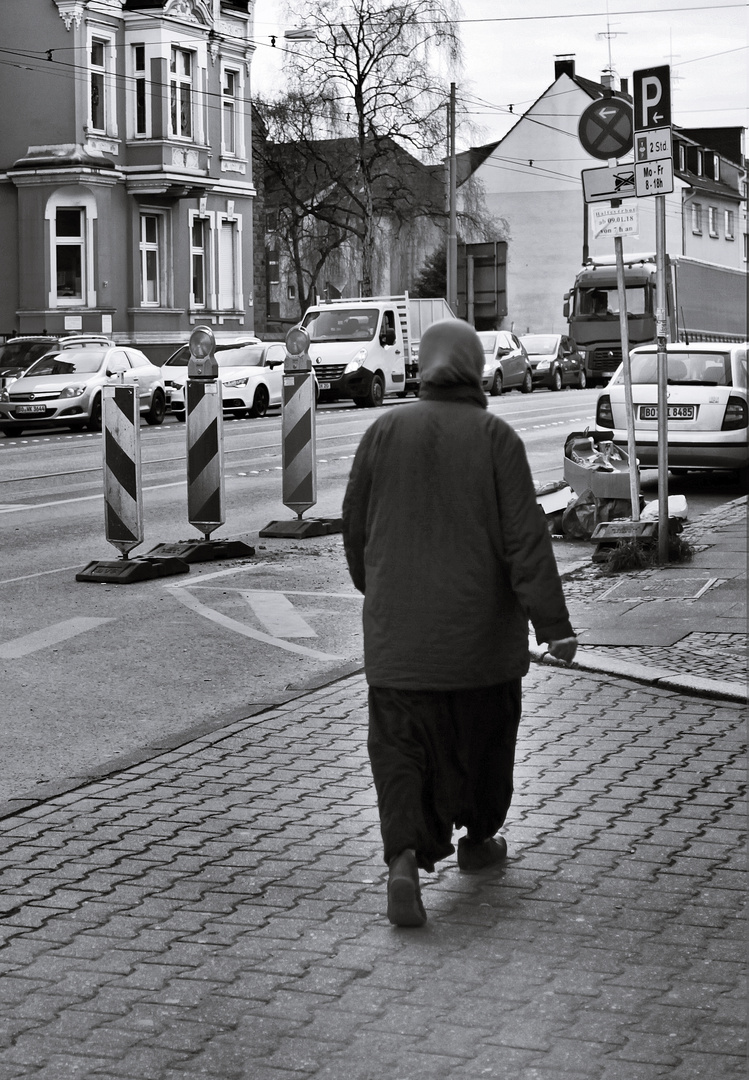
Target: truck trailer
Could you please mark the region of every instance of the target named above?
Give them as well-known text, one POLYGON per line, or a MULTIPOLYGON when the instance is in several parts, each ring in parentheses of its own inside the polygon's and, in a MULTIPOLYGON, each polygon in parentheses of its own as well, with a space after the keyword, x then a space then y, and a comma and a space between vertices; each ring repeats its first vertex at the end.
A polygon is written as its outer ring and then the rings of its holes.
MULTIPOLYGON (((743 271, 682 256, 666 256, 666 289, 668 341, 742 341, 749 337, 747 321, 747 274, 743 271)), ((622 360, 619 305, 615 259, 611 256, 591 259, 577 275, 573 287, 565 295, 564 314, 569 324, 569 332, 585 359, 585 370, 589 385, 603 385, 612 377, 622 360)), ((629 348, 656 341, 656 269, 655 254, 625 255, 624 264, 629 348)))
POLYGON ((456 317, 444 299, 412 299, 405 295, 364 298, 343 298, 319 302, 307 309, 301 323, 311 339, 309 350, 321 400, 349 398, 362 407, 378 407, 389 394, 404 397, 410 392, 418 393, 418 346, 423 332, 435 321, 456 317))

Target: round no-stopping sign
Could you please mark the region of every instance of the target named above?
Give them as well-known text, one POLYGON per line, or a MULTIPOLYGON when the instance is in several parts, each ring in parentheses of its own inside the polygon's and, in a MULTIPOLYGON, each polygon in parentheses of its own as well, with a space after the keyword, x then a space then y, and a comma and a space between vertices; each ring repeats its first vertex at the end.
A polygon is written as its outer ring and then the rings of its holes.
POLYGON ((594 157, 603 160, 616 158, 630 151, 633 144, 633 128, 632 109, 628 102, 620 98, 609 97, 595 101, 585 109, 580 118, 578 129, 578 135, 583 148, 594 157))

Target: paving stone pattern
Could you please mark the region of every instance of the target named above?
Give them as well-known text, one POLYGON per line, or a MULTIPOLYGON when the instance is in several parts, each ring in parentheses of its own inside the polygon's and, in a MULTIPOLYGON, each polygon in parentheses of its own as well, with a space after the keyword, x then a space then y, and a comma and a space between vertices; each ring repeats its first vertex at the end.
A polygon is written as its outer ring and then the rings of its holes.
POLYGON ((745 1076, 742 928, 744 777, 741 712, 736 708, 599 675, 534 666, 526 681, 515 799, 506 828, 510 857, 501 870, 462 876, 453 856, 423 880, 429 923, 421 930, 395 930, 384 917, 384 869, 365 747, 365 684, 355 675, 0 822, 0 1002, 0 1078, 132 1080, 420 1080, 498 1078, 505 1080, 724 1080, 745 1076))

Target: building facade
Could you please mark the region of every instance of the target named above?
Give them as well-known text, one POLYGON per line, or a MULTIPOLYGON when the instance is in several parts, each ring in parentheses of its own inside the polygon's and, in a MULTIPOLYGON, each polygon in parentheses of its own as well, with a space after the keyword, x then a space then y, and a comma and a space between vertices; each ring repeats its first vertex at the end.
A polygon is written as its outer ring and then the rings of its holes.
MULTIPOLYGON (((605 167, 607 162, 593 158, 583 147, 578 136, 579 118, 588 105, 613 91, 612 76, 599 83, 576 75, 574 57, 556 58, 553 82, 501 141, 470 150, 458 158, 459 182, 474 174, 483 186, 488 211, 508 223, 507 299, 508 313, 501 326, 519 332, 566 332, 563 299, 585 260, 596 256, 614 257, 612 238, 595 235, 590 208, 583 200, 581 171, 605 167)), ((674 127, 674 193, 665 196, 667 252, 747 270, 746 171, 741 145, 741 129, 679 129, 674 127)), ((655 252, 655 200, 651 198, 626 199, 625 207, 638 206, 639 234, 623 237, 624 253, 655 252)), ((625 81, 616 93, 628 98, 625 81)), ((632 162, 631 153, 620 160, 632 162)))
POLYGON ((253 213, 252 126, 249 103, 253 3, 242 0, 3 0, 4 48, 12 53, 14 63, 0 67, 0 98, 3 102, 0 147, 0 231, 7 266, 0 298, 0 334, 75 331, 104 332, 138 347, 158 361, 187 339, 195 324, 212 325, 217 337, 254 331, 253 213))

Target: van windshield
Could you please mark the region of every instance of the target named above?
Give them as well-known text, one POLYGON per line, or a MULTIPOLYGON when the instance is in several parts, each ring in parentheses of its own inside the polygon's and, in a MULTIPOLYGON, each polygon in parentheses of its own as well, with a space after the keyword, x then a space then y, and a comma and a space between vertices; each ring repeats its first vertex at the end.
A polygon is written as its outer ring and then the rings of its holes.
MULTIPOLYGON (((667 351, 667 381, 669 385, 682 384, 724 386, 732 386, 730 355, 725 353, 694 351, 667 351)), ((631 378, 633 384, 657 384, 657 352, 640 353, 631 353, 631 378)), ((617 376, 615 381, 621 384, 624 380, 623 368, 617 376)))
POLYGON ((308 333, 312 342, 354 341, 372 341, 377 330, 379 311, 372 309, 352 307, 333 308, 307 312, 301 325, 308 333))

